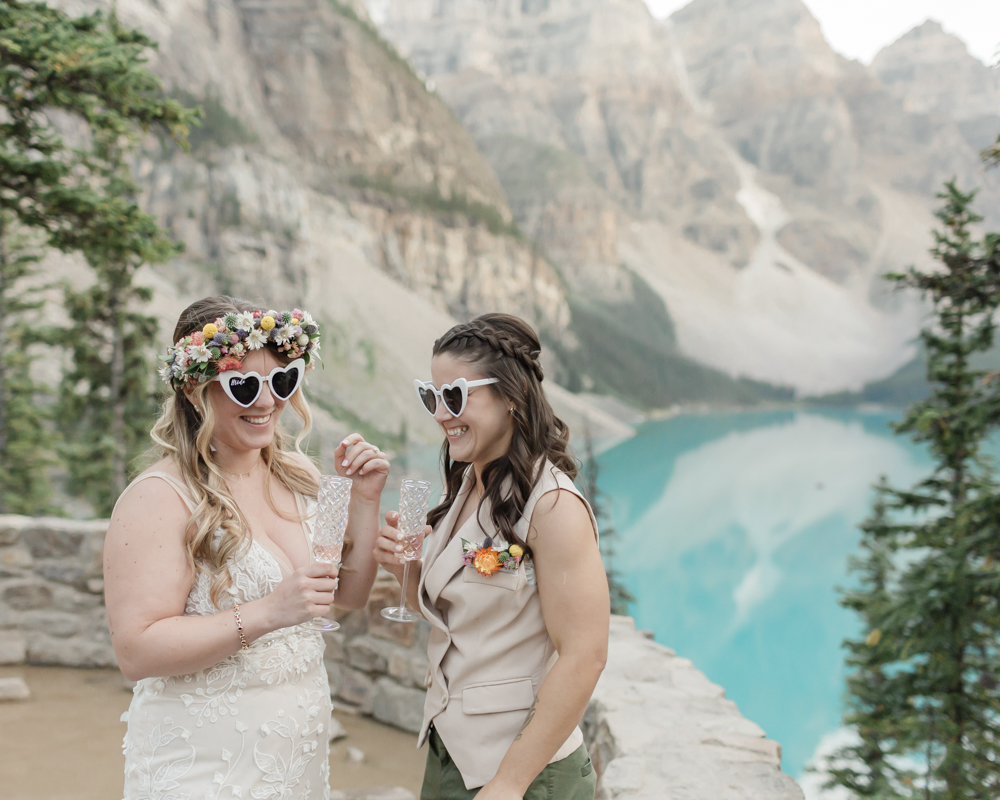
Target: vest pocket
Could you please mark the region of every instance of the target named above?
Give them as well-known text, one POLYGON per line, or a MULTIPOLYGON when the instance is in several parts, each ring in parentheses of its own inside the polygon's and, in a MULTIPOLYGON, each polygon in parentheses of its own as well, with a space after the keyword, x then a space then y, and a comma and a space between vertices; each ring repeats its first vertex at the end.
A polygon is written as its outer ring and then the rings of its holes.
POLYGON ((530 677, 493 682, 468 685, 463 688, 462 697, 463 712, 468 715, 486 714, 529 709, 534 701, 534 690, 530 677))
POLYGON ((477 571, 475 567, 467 566, 463 570, 463 581, 467 583, 474 583, 503 588, 513 591, 517 590, 521 585, 523 567, 516 572, 501 570, 489 576, 483 575, 477 571))

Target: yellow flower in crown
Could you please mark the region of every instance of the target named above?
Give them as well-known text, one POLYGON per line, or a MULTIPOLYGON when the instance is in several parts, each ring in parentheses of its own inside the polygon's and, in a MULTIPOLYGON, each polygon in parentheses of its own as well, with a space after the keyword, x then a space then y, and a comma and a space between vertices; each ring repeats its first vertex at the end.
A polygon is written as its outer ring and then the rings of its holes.
POLYGON ((206 340, 211 339, 218 334, 219 330, 217 326, 213 323, 207 323, 204 327, 202 332, 206 340))
POLYGON ((266 331, 270 331, 275 327, 276 323, 275 319, 270 316, 264 316, 260 321, 260 328, 266 331))
POLYGON ((525 554, 523 549, 520 545, 514 544, 509 547, 509 552, 512 557, 517 558, 525 554))

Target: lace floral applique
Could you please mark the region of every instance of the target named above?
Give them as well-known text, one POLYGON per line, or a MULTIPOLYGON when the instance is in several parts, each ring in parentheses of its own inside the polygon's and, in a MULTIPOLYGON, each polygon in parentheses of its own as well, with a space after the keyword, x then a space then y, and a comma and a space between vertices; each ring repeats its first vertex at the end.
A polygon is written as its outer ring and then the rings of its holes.
MULTIPOLYGON (((300 708, 306 709, 306 720, 301 724, 294 716, 286 715, 284 711, 278 711, 275 718, 261 726, 263 740, 254 746, 254 760, 263 775, 262 779, 266 786, 254 788, 251 794, 254 800, 266 800, 292 798, 291 790, 299 785, 308 765, 316 755, 320 747, 319 737, 326 728, 321 722, 310 731, 310 723, 315 721, 320 712, 322 696, 320 692, 308 692, 305 696, 299 695, 297 699, 300 708), (273 741, 276 745, 270 753, 263 746, 273 741), (285 741, 276 741, 273 736, 285 741)), ((297 797, 306 800, 311 796, 311 784, 307 781, 302 787, 302 791, 297 797)))

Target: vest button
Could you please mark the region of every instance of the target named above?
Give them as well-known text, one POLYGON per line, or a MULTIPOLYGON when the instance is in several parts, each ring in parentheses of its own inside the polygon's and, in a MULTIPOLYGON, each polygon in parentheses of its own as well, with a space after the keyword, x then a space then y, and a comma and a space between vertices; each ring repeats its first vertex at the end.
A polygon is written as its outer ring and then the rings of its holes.
POLYGON ((442 691, 442 702, 446 704, 447 704, 449 699, 449 695, 446 691, 442 691))

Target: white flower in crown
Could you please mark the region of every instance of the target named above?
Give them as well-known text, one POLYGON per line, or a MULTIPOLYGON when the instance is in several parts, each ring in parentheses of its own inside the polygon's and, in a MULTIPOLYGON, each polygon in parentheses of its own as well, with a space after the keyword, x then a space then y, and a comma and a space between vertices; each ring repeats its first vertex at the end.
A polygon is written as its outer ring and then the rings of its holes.
POLYGON ((265 346, 268 340, 267 334, 259 329, 255 329, 250 331, 245 341, 246 349, 253 351, 258 350, 265 346))
POLYGON ((302 315, 300 319, 300 325, 304 327, 316 324, 313 318, 309 312, 303 311, 302 315))
POLYGON ((278 346, 290 343, 289 329, 287 326, 277 329, 277 333, 273 336, 273 340, 278 346))
POLYGON ((247 352, 245 344, 242 342, 240 342, 230 348, 230 354, 239 359, 242 359, 247 352))
POLYGON ((157 371, 161 379, 165 381, 169 381, 174 373, 174 366, 167 364, 162 367, 157 371))
POLYGON ((187 353, 188 357, 193 361, 200 363, 207 363, 212 357, 212 353, 205 344, 189 347, 187 353))
POLYGON ((244 313, 237 314, 236 326, 238 330, 250 331, 253 330, 255 321, 252 313, 244 313))

